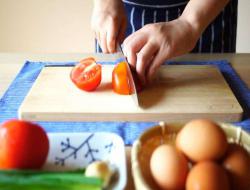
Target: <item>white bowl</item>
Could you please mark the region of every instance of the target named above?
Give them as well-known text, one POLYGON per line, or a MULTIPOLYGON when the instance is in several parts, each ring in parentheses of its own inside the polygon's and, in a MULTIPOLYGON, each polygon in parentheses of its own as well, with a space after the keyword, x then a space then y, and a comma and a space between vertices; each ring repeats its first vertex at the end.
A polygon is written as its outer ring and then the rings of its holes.
POLYGON ((48 157, 43 169, 48 170, 59 171, 76 169, 85 168, 87 165, 96 160, 100 160, 107 161, 118 170, 118 181, 114 184, 112 189, 116 190, 120 190, 125 188, 127 180, 126 165, 126 161, 125 148, 124 143, 121 137, 113 133, 101 132, 97 132, 95 133, 48 133, 49 138, 50 146, 48 157))

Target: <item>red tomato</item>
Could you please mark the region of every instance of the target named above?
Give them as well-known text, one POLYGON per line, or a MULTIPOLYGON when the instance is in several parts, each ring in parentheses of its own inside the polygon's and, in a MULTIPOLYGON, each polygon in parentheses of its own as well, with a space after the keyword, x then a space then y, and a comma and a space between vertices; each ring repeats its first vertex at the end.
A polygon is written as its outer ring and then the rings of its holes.
POLYGON ((96 89, 99 85, 101 81, 101 65, 96 63, 95 59, 91 57, 82 60, 73 68, 71 72, 70 77, 73 83, 80 89, 87 91, 92 91, 96 89))
POLYGON ((46 132, 39 126, 35 124, 26 121, 16 120, 10 120, 3 123, 0 127, 0 169, 38 169, 42 167, 46 160, 48 154, 49 148, 49 141, 46 132))
MULTIPOLYGON (((124 62, 119 62, 115 67, 112 73, 112 83, 113 89, 116 93, 120 94, 127 95, 131 94, 131 87, 129 83, 128 73, 126 63, 124 62)), ((131 71, 135 85, 137 93, 138 92, 142 91, 142 84, 137 75, 136 71, 132 70, 131 71)))

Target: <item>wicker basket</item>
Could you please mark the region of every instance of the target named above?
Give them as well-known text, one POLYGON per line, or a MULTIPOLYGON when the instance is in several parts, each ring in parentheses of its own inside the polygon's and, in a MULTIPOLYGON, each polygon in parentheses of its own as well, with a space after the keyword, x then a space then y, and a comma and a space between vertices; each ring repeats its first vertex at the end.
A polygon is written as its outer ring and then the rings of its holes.
MULTIPOLYGON (((156 147, 163 143, 175 144, 175 139, 178 132, 182 127, 184 125, 178 124, 167 124, 161 123, 157 126, 155 126, 147 130, 135 141, 133 145, 131 154, 132 170, 136 190, 153 190, 158 188, 154 181, 151 175, 149 164, 150 158, 153 151, 156 147)), ((222 127, 226 134, 229 142, 234 142, 243 145, 250 154, 250 135, 239 127, 234 126, 229 124, 221 123, 220 126, 222 127)))

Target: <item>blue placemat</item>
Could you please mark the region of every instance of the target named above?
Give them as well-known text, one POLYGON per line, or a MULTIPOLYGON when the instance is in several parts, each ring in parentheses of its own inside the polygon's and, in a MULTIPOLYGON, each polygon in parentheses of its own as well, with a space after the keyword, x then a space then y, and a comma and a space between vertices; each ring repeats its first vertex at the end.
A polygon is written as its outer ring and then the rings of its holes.
MULTIPOLYGON (((48 65, 53 66, 67 66, 74 65, 74 62, 69 63, 41 62, 31 62, 27 61, 6 92, 0 100, 0 123, 8 119, 17 118, 17 111, 27 93, 30 89, 33 83, 36 79, 43 67, 48 65)), ((124 140, 126 145, 132 144, 135 139, 146 129, 157 123, 154 122, 37 122, 42 125, 47 132, 77 132, 102 131, 113 132, 119 134, 124 140)), ((234 123, 239 126, 250 132, 250 119, 245 116, 250 115, 250 90, 237 74, 227 61, 209 61, 207 62, 170 62, 165 64, 203 65, 216 65, 220 70, 229 84, 244 110, 245 112, 244 117, 242 122, 234 123)), ((103 62, 100 64, 116 64, 118 60, 114 62, 103 62)))

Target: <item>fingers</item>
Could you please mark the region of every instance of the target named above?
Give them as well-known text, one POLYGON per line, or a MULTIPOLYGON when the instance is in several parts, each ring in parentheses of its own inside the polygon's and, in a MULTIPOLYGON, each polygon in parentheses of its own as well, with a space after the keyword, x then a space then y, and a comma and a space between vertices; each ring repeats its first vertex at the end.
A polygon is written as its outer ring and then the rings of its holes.
POLYGON ((129 63, 130 63, 132 67, 136 68, 137 57, 137 53, 141 50, 147 41, 147 39, 144 35, 140 34, 140 31, 138 31, 132 34, 124 40, 124 44, 123 42, 124 47, 123 49, 125 54, 127 58, 129 63))
POLYGON ((159 54, 161 53, 157 53, 153 59, 151 64, 150 65, 148 69, 148 72, 146 74, 146 81, 149 83, 151 83, 153 80, 156 73, 156 72, 160 66, 164 61, 165 60, 161 58, 163 57, 159 54))
POLYGON ((101 1, 97 0, 99 1, 94 1, 94 6, 91 19, 91 28, 95 31, 97 40, 102 49, 103 53, 114 53, 116 50, 116 45, 118 38, 120 32, 121 34, 121 38, 123 38, 125 33, 127 18, 126 17, 124 5, 122 1, 114 0, 105 1, 101 1))
MULTIPOLYGON (((100 36, 99 32, 94 31, 95 33, 95 37, 97 41, 97 42, 99 45, 100 47, 100 36)), ((99 52, 99 50, 96 51, 99 52)), ((97 46, 96 48, 98 48, 97 46)))
POLYGON ((95 30, 96 38, 104 54, 105 53, 112 53, 116 52, 116 44, 122 40, 124 39, 126 28, 126 20, 125 18, 122 22, 113 17, 109 17, 104 21, 102 21, 106 23, 97 24, 99 25, 95 24, 93 27, 94 32, 95 30))
POLYGON ((106 32, 101 31, 103 32, 98 31, 100 30, 94 29, 95 35, 95 37, 103 52, 103 53, 107 53, 109 51, 107 51, 106 36, 106 32))
POLYGON ((145 84, 147 83, 147 79, 146 77, 149 67, 150 64, 153 59, 159 48, 157 44, 153 43, 152 40, 149 40, 150 36, 146 33, 141 30, 139 30, 125 39, 124 44, 124 51, 129 63, 135 68, 138 75, 142 83, 145 84))
POLYGON ((145 44, 145 45, 140 51, 137 55, 136 70, 140 79, 141 80, 143 84, 145 84, 147 83, 146 74, 148 68, 151 63, 151 61, 158 49, 158 47, 152 43, 149 42, 145 44))
POLYGON ((108 53, 107 42, 107 35, 106 31, 102 31, 101 33, 100 31, 100 39, 99 43, 103 52, 104 53, 108 53))
POLYGON ((114 53, 116 50, 116 45, 118 29, 117 22, 116 24, 114 20, 113 22, 110 23, 110 25, 107 30, 107 45, 108 53, 114 53))
POLYGON ((115 36, 114 31, 110 32, 108 32, 107 35, 107 49, 108 53, 114 53, 116 49, 115 50, 116 44, 116 34, 115 36))
POLYGON ((169 58, 170 58, 169 48, 166 48, 166 50, 164 54, 161 52, 163 52, 160 48, 158 51, 151 61, 151 63, 148 68, 146 75, 146 79, 148 83, 152 82, 156 73, 156 72, 158 69, 164 62, 165 61, 169 58))
POLYGON ((118 41, 118 37, 120 39, 124 38, 125 34, 126 26, 122 26, 120 30, 119 37, 118 35, 118 31, 119 31, 116 23, 111 23, 109 27, 107 29, 97 30, 96 31, 96 37, 98 42, 102 49, 103 53, 112 53, 116 52, 116 45, 118 41), (98 32, 99 31, 101 32, 98 32))
POLYGON ((138 49, 133 49, 129 51, 124 51, 126 52, 125 55, 126 56, 129 63, 133 68, 136 68, 136 63, 137 59, 136 50, 139 50, 140 48, 139 46, 138 49), (133 51, 134 50, 136 51, 133 51))

